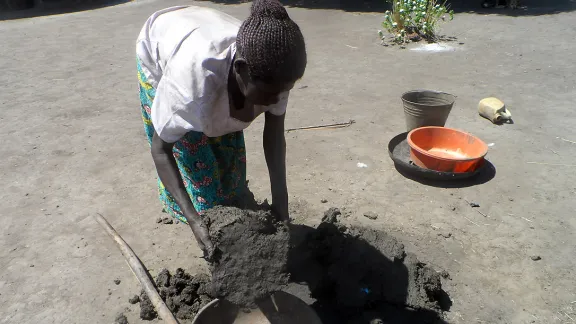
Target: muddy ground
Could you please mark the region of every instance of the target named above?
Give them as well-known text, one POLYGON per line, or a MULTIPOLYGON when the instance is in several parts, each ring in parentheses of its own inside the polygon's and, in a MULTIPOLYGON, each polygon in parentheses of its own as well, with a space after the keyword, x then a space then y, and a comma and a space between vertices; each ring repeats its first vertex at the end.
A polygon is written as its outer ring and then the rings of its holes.
MULTIPOLYGON (((254 308, 258 301, 277 291, 289 291, 309 303, 325 323, 332 324, 394 322, 443 323, 444 311, 449 310, 451 303, 449 296, 442 288, 441 277, 449 277, 447 271, 442 273, 419 261, 415 255, 406 252, 402 243, 386 232, 347 224, 339 208, 330 208, 325 214, 318 228, 295 224, 288 226, 275 222, 268 210, 249 211, 231 207, 218 207, 206 212, 212 238, 218 252, 210 268, 211 277, 201 274, 191 275, 178 268, 174 275, 164 268, 155 279, 160 295, 177 318, 184 320, 193 319, 200 309, 212 299, 220 298, 246 309, 254 308)), ((158 316, 143 290, 140 295, 140 319, 153 320, 158 316)))
MULTIPOLYGON (((166 305, 177 319, 192 321, 200 309, 214 299, 211 286, 211 280, 209 276, 205 274, 193 274, 186 273, 183 269, 179 268, 172 273, 166 269, 162 269, 155 278, 155 282, 159 295, 164 301, 166 305)), ((139 295, 139 318, 148 321, 156 319, 158 315, 154 307, 147 294, 142 290, 139 295)), ((135 304, 131 300, 129 304, 135 304)))
MULTIPOLYGON (((299 8, 289 10, 308 38, 309 65, 306 74, 291 95, 286 128, 356 120, 350 128, 315 131, 288 132, 288 178, 292 215, 298 224, 319 225, 322 212, 331 205, 340 206, 352 222, 391 233, 422 261, 451 275, 441 283, 454 303, 447 314, 448 323, 569 323, 576 318, 575 240, 576 176, 573 165, 576 160, 576 114, 574 110, 576 64, 572 54, 576 52, 573 3, 567 0, 557 11, 546 2, 526 0, 526 4, 544 9, 457 12, 456 19, 443 27, 442 32, 459 40, 442 45, 443 53, 381 47, 377 36, 382 14, 299 8), (405 129, 399 95, 415 88, 436 88, 459 96, 446 125, 467 130, 492 144, 488 157, 497 170, 494 176, 481 183, 459 185, 424 183, 406 178, 396 171, 386 152, 387 141, 405 129), (476 114, 478 100, 493 95, 507 103, 514 117, 514 125, 494 126, 476 114), (378 216, 374 221, 363 214, 373 212, 378 216), (469 202, 481 205, 472 209, 469 202)), ((124 311, 130 323, 137 323, 137 307, 125 303, 140 288, 117 249, 92 218, 92 213, 103 213, 129 243, 155 276, 166 263, 194 274, 208 271, 189 229, 181 224, 156 224, 155 219, 165 216, 157 199, 155 172, 143 131, 137 95, 134 40, 147 16, 161 7, 190 3, 182 0, 144 1, 72 14, 0 22, 0 136, 0 176, 5 187, 0 196, 0 323, 113 323, 117 313, 124 311)), ((257 197, 269 197, 269 182, 261 146, 262 122, 258 121, 246 133, 249 181, 257 197)), ((201 1, 200 5, 214 6, 242 19, 247 13, 248 5, 230 6, 201 1)))

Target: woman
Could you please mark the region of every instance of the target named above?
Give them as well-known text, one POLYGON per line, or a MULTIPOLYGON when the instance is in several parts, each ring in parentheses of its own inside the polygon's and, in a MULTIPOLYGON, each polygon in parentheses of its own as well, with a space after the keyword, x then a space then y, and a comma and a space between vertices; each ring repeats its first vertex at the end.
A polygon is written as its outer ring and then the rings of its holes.
POLYGON ((270 176, 273 210, 280 219, 288 221, 288 199, 286 179, 284 120, 289 92, 304 73, 307 59, 304 40, 299 27, 291 20, 283 6, 276 0, 254 0, 249 17, 242 23, 234 18, 213 9, 198 7, 173 7, 154 13, 146 22, 137 40, 137 56, 141 106, 144 125, 159 178, 158 182, 160 199, 166 211, 174 217, 189 224, 206 258, 212 257, 213 249, 207 229, 200 216, 203 211, 216 205, 229 203, 240 196, 245 189, 246 179, 246 161, 243 131, 260 114, 266 115, 263 135, 265 156, 270 176))

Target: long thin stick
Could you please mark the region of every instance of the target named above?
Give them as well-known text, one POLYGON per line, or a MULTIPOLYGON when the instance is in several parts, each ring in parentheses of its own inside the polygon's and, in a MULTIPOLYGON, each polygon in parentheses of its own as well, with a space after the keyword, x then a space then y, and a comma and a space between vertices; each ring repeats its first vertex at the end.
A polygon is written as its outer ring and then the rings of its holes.
POLYGON ((464 218, 473 224, 477 226, 481 226, 480 225, 476 223, 464 216, 464 218))
POLYGON ((572 141, 564 138, 561 138, 561 140, 574 144, 576 144, 576 141, 572 141))
POLYGON ((179 324, 179 323, 160 297, 154 285, 150 279, 147 270, 135 253, 130 247, 115 230, 102 215, 98 213, 94 217, 96 220, 115 241, 126 260, 131 270, 142 286, 155 308, 160 318, 162 318, 167 324, 179 324))
POLYGON ((569 318, 570 318, 571 321, 574 322, 574 319, 565 312, 563 313, 569 318))
POLYGON ((350 122, 340 123, 329 124, 310 126, 300 127, 287 129, 286 132, 289 132, 297 130, 311 130, 327 128, 342 128, 347 127, 355 123, 354 119, 349 121, 350 122))
POLYGON ((481 215, 485 217, 488 217, 489 219, 489 216, 483 213, 478 210, 476 211, 481 215))
POLYGON ((576 164, 560 164, 550 163, 532 162, 525 162, 528 164, 546 165, 551 166, 559 166, 572 167, 576 167, 576 164))

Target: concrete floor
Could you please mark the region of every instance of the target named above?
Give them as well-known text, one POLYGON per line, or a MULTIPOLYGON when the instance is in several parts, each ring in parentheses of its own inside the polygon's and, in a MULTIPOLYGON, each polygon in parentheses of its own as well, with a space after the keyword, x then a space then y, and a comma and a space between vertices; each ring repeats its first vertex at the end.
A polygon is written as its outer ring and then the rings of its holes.
MULTIPOLYGON (((574 111, 576 62, 574 12, 532 16, 489 15, 460 13, 442 32, 458 38, 453 51, 434 53, 380 46, 377 33, 382 18, 380 14, 298 8, 289 10, 307 37, 309 68, 292 95, 287 120, 287 128, 353 120, 357 123, 346 129, 292 132, 288 134, 288 179, 295 221, 313 224, 320 222, 321 212, 329 206, 346 207, 353 222, 388 230, 398 236, 421 259, 452 276, 443 283, 454 304, 445 317, 452 323, 573 323, 576 318, 575 234, 576 186, 576 115, 574 111), (468 131, 493 144, 488 157, 496 168, 496 176, 486 183, 459 188, 432 186, 407 179, 396 171, 385 149, 390 138, 405 130, 400 95, 405 91, 420 88, 439 89, 459 96, 447 125, 468 131), (477 115, 476 106, 480 99, 496 95, 508 104, 516 124, 497 127, 477 115), (366 210, 381 215, 375 222, 362 216, 366 210), (467 201, 479 203, 479 209, 470 208, 467 201), (357 162, 365 163, 368 168, 357 168, 357 162)), ((5 185, 0 197, 0 323, 112 323, 116 314, 124 311, 131 323, 138 323, 137 308, 126 301, 141 289, 112 241, 107 237, 91 216, 97 212, 106 216, 154 274, 163 266, 205 272, 205 266, 189 229, 182 225, 159 225, 154 221, 163 214, 156 196, 155 172, 141 124, 134 63, 134 41, 144 21, 154 10, 190 1, 142 1, 80 13, 0 22, 0 137, 0 176, 5 185)), ((261 144, 262 121, 247 131, 250 186, 258 197, 269 197, 269 186, 261 144)), ((241 18, 247 15, 248 5, 230 6, 201 2, 241 18)))

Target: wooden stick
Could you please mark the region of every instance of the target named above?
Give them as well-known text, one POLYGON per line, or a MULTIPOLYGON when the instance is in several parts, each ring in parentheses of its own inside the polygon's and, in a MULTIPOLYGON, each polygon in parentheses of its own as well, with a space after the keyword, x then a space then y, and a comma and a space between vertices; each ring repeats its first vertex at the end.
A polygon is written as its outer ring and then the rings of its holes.
POLYGON ((160 318, 169 324, 180 324, 162 300, 157 291, 154 284, 151 280, 145 267, 138 257, 130 247, 115 230, 102 215, 98 213, 94 217, 96 220, 114 240, 117 244, 125 259, 133 273, 140 283, 154 306, 160 318))
POLYGON ((340 123, 328 124, 312 126, 299 127, 295 128, 287 129, 286 132, 289 132, 297 130, 312 130, 328 128, 344 128, 349 126, 355 123, 354 119, 349 121, 350 122, 340 123))
POLYGON ((463 216, 464 218, 473 224, 477 226, 481 226, 480 225, 467 218, 468 217, 463 216))
POLYGON ((488 215, 487 215, 483 213, 478 210, 476 211, 481 215, 485 217, 488 217, 489 219, 488 215))
POLYGON ((572 167, 576 167, 576 164, 562 164, 550 163, 532 162, 525 162, 528 164, 546 165, 551 166, 557 166, 572 167))

